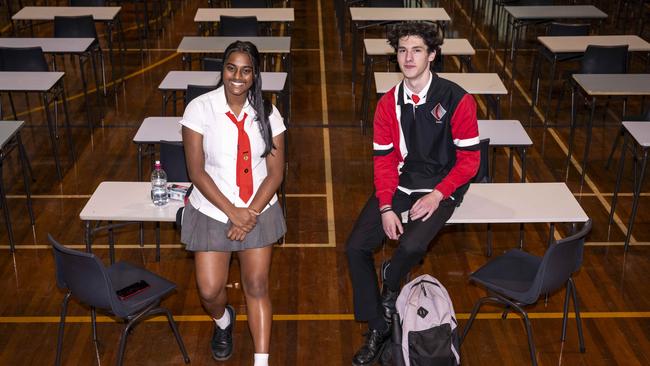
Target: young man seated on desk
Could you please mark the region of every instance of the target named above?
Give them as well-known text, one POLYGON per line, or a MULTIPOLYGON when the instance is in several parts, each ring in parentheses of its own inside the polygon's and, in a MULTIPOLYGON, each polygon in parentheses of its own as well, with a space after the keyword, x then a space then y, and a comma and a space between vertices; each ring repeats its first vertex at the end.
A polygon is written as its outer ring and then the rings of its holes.
POLYGON ((430 243, 445 224, 462 198, 479 167, 480 158, 475 99, 455 83, 439 77, 430 71, 431 65, 437 56, 443 40, 441 30, 433 23, 416 22, 397 25, 388 35, 389 42, 396 51, 399 66, 404 78, 379 100, 374 117, 374 194, 368 199, 348 239, 346 249, 353 288, 355 320, 368 322, 369 331, 365 342, 353 357, 352 365, 369 365, 376 362, 390 336, 389 322, 395 310, 395 303, 402 279, 424 256, 430 243), (373 258, 373 254, 385 237, 400 241, 390 260, 382 269, 383 285, 380 293, 373 258))

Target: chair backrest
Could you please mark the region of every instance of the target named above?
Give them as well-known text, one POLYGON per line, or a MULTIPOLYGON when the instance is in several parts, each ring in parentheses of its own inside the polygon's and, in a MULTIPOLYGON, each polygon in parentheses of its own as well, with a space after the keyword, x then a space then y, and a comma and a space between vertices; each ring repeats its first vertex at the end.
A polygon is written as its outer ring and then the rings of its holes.
POLYGON ((80 16, 54 16, 54 38, 92 38, 97 39, 97 34, 94 20, 91 15, 84 15, 80 16))
POLYGON ((239 17, 225 16, 221 15, 219 22, 219 34, 222 36, 230 36, 235 37, 239 36, 244 37, 255 37, 259 34, 257 17, 253 16, 239 17))
POLYGON ((205 71, 219 71, 219 72, 223 71, 223 59, 218 58, 204 57, 201 62, 202 64, 202 70, 205 71))
POLYGON ((404 1, 402 0, 368 0, 367 5, 370 7, 404 7, 404 1))
POLYGON ((41 47, 0 47, 0 70, 5 71, 49 71, 48 65, 41 47))
POLYGON ((232 9, 233 8, 265 8, 269 7, 269 3, 265 0, 232 0, 230 1, 232 9))
POLYGON ((185 94, 185 106, 186 106, 194 99, 199 96, 216 89, 216 85, 214 86, 209 86, 195 85, 189 84, 187 87, 185 94))
POLYGON ((101 262, 94 254, 70 249, 65 247, 56 241, 52 236, 48 234, 48 239, 52 246, 54 255, 57 285, 61 288, 69 290, 75 298, 88 305, 103 309, 112 309, 111 302, 111 296, 114 292, 106 271, 104 266, 101 262))
POLYGON ((585 74, 610 74, 625 73, 627 72, 628 56, 628 45, 612 46, 603 46, 589 45, 587 48, 581 61, 581 68, 580 73, 585 74))
POLYGON ((473 180, 474 183, 489 183, 491 182, 489 162, 489 158, 490 138, 482 139, 481 138, 479 147, 480 153, 480 163, 478 171, 473 180))
POLYGON ((563 286, 567 281, 571 275, 579 269, 582 263, 583 252, 585 240, 592 227, 592 223, 589 219, 578 232, 560 240, 550 245, 545 254, 539 267, 532 289, 537 293, 536 298, 540 294, 552 292, 563 286))
POLYGON ((190 182, 186 164, 184 148, 182 143, 176 142, 160 141, 160 162, 167 175, 168 182, 190 182))
POLYGON ((547 29, 547 36, 586 36, 590 34, 590 24, 575 24, 552 22, 547 29))

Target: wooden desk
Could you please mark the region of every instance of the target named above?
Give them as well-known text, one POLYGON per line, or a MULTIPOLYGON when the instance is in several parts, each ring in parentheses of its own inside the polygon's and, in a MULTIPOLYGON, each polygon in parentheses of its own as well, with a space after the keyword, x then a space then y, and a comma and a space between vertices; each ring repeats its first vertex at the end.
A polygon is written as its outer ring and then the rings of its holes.
MULTIPOLYGON (((90 48, 94 41, 94 38, 0 38, 0 47, 41 47, 44 53, 50 53, 55 55, 62 54, 76 55, 79 59, 80 66, 87 59, 91 60, 96 89, 99 90, 99 82, 95 62, 92 56, 90 48)), ((87 81, 83 66, 82 65, 80 72, 86 107, 87 121, 91 136, 93 132, 93 121, 90 109, 87 81)), ((100 107, 102 103, 98 92, 96 93, 97 102, 100 107)), ((56 72, 56 58, 53 58, 54 68, 56 72)), ((106 89, 104 84, 104 91, 106 89)))
MULTIPOLYGON (((497 147, 504 147, 510 149, 509 159, 508 182, 513 180, 514 149, 519 152, 522 163, 521 182, 524 183, 526 174, 526 149, 534 144, 523 127, 520 121, 516 120, 478 120, 479 134, 480 139, 490 138, 489 144, 495 151, 497 147)), ((493 182, 495 178, 496 154, 494 150, 492 157, 492 164, 491 162, 492 172, 491 174, 493 182)))
POLYGON ((603 12, 593 5, 543 5, 541 6, 505 6, 504 8, 508 16, 508 23, 506 27, 505 44, 503 66, 503 75, 505 75, 506 66, 508 58, 508 52, 510 51, 510 57, 512 65, 511 80, 515 80, 516 69, 515 65, 517 46, 520 36, 519 32, 522 27, 531 24, 541 24, 555 20, 577 19, 582 20, 597 20, 601 22, 607 18, 607 14, 603 12), (508 38, 511 33, 512 36, 510 50, 508 49, 508 38))
POLYGON ((120 78, 124 78, 124 50, 126 49, 123 36, 122 25, 119 16, 122 7, 94 6, 85 7, 69 6, 28 6, 23 8, 17 13, 12 16, 12 23, 15 21, 28 21, 31 31, 31 36, 34 37, 32 21, 53 21, 55 16, 76 16, 91 15, 96 22, 102 22, 106 24, 107 30, 107 42, 109 50, 109 57, 111 65, 113 81, 117 81, 114 70, 113 39, 112 34, 115 27, 117 27, 118 39, 122 52, 120 52, 121 61, 120 66, 120 78))
MULTIPOLYGON (((581 185, 584 183, 584 179, 587 168, 588 155, 591 141, 595 108, 596 98, 600 96, 646 96, 650 95, 650 74, 573 74, 573 78, 577 87, 580 88, 581 92, 590 97, 591 109, 586 128, 587 136, 582 164, 581 185)), ((570 159, 572 153, 576 119, 576 99, 575 101, 576 88, 572 88, 572 105, 574 106, 571 112, 571 128, 570 132, 568 154, 566 164, 567 173, 566 174, 568 179, 568 174, 570 159)))
POLYGON ((162 141, 175 142, 182 142, 181 126, 179 122, 183 117, 146 117, 132 140, 137 146, 138 152, 137 156, 138 174, 138 179, 142 181, 142 161, 143 149, 147 149, 153 158, 154 151, 153 146, 158 144, 162 141))
MULTIPOLYGON (((42 96, 43 100, 53 155, 54 155, 58 179, 62 182, 62 176, 59 159, 57 139, 55 135, 55 130, 54 121, 49 109, 51 102, 58 97, 62 98, 65 117, 65 125, 69 148, 69 152, 71 161, 75 161, 74 151, 67 104, 63 82, 64 72, 0 72, 0 92, 34 92, 38 93, 42 96)), ((16 115, 14 110, 14 116, 16 120, 16 115)))
MULTIPOLYGON (((633 52, 648 52, 648 62, 650 62, 650 43, 635 35, 591 35, 587 36, 546 36, 538 37, 539 43, 551 52, 553 56, 549 80, 553 82, 558 58, 561 54, 572 53, 584 53, 586 49, 589 45, 607 46, 624 45, 628 45, 628 51, 633 52)), ((537 82, 531 108, 531 113, 537 103, 539 91, 539 74, 532 76, 537 82)), ((553 89, 551 85, 549 89, 548 100, 544 121, 545 126, 549 115, 553 89)), ((537 62, 542 62, 540 57, 537 62)), ((539 73, 541 65, 537 69, 539 73)))
POLYGON ((294 9, 292 8, 198 8, 193 21, 199 23, 199 31, 201 35, 203 32, 204 23, 218 23, 221 16, 243 17, 248 16, 255 16, 258 22, 278 22, 287 24, 287 34, 291 34, 291 23, 295 22, 294 9))
POLYGON ((0 203, 2 207, 4 215, 5 226, 7 230, 11 252, 14 253, 15 247, 13 232, 10 215, 10 210, 7 204, 6 195, 6 189, 4 185, 3 174, 3 162, 7 155, 17 146, 19 152, 23 177, 24 186, 27 198, 27 205, 32 227, 35 223, 31 198, 30 181, 30 174, 31 170, 25 149, 22 143, 20 132, 24 125, 24 121, 0 121, 0 203))
MULTIPOLYGON (((151 188, 151 182, 101 182, 80 213, 80 218, 85 224, 85 238, 87 250, 91 252, 92 237, 95 231, 109 230, 109 243, 111 263, 115 261, 114 252, 114 246, 113 229, 124 225, 145 222, 175 222, 177 209, 183 206, 183 202, 172 200, 165 206, 155 206, 151 200, 150 192, 151 188), (107 226, 91 228, 92 221, 100 222, 107 221, 107 226), (112 223, 118 220, 119 224, 112 223)), ((160 250, 159 225, 156 225, 156 261, 160 261, 160 250)), ((143 244, 142 232, 139 244, 143 244)))
MULTIPOLYGON (((176 108, 177 91, 186 91, 188 85, 213 86, 217 85, 221 76, 221 72, 205 71, 170 71, 160 84, 158 88, 163 94, 162 116, 165 116, 167 102, 169 101, 170 97, 167 93, 171 93, 171 98, 173 102, 173 111, 175 115, 177 111, 176 108)), ((289 120, 290 103, 288 94, 286 91, 287 72, 261 72, 262 84, 262 91, 275 93, 281 96, 282 101, 282 113, 285 119, 289 120)))
MULTIPOLYGON (((353 27, 352 34, 352 75, 356 75, 357 44, 358 34, 359 30, 379 24, 384 24, 392 22, 418 21, 447 22, 451 20, 444 8, 389 8, 367 7, 349 7, 353 27), (364 25, 369 22, 370 24, 364 25)), ((352 88, 353 94, 355 89, 355 81, 353 77, 352 84, 352 88)), ((341 48, 343 44, 343 36, 341 33, 341 48)))
POLYGON ((640 195, 646 171, 648 157, 648 153, 650 149, 650 121, 625 121, 622 123, 625 137, 622 149, 616 181, 616 183, 609 216, 609 225, 613 224, 613 217, 615 210, 622 177, 624 168, 626 151, 632 138, 642 152, 640 176, 637 181, 635 176, 636 185, 633 194, 633 203, 628 225, 625 242, 625 251, 629 250, 628 249, 638 208, 640 195))

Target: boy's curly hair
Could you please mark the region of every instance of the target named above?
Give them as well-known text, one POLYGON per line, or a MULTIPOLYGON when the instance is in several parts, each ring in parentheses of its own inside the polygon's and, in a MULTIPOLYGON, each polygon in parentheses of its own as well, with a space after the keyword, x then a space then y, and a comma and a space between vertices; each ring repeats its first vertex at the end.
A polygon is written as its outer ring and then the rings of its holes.
POLYGON ((438 24, 426 22, 408 22, 397 24, 390 29, 388 33, 388 43, 397 51, 400 38, 410 36, 418 36, 422 38, 428 49, 429 53, 434 51, 438 52, 443 41, 444 37, 438 24))

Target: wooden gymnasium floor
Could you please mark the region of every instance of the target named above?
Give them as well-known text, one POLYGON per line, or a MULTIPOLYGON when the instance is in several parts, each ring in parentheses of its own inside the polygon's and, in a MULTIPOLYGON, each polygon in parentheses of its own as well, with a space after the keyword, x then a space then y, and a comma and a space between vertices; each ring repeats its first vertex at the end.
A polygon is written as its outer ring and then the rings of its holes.
MULTIPOLYGON (((365 325, 353 321, 352 300, 344 243, 359 210, 372 190, 371 135, 362 135, 354 108, 360 104, 361 87, 351 94, 350 44, 349 32, 341 55, 332 2, 323 0, 296 1, 293 34, 293 118, 290 130, 286 245, 275 248, 271 278, 274 313, 271 354, 272 365, 347 365, 362 341, 365 325)), ((175 49, 182 36, 197 34, 192 15, 203 2, 188 0, 182 3, 174 2, 175 13, 164 19, 164 31, 150 35, 143 55, 139 52, 131 5, 126 5, 124 17, 127 44, 126 63, 127 82, 105 100, 107 105, 103 122, 89 136, 77 68, 67 59, 65 69, 78 161, 73 167, 64 157, 64 181, 58 184, 43 116, 35 97, 26 105, 22 96, 16 96, 20 117, 27 122, 23 138, 36 175, 33 188, 36 226, 29 224, 17 157, 8 157, 4 172, 18 251, 11 255, 4 226, 0 234, 0 365, 46 365, 54 362, 58 318, 63 292, 56 288, 52 256, 46 237, 48 233, 69 246, 82 249, 83 229, 78 214, 100 181, 136 180, 136 148, 131 140, 143 118, 160 114, 160 96, 156 87, 168 71, 182 68, 175 49)), ((575 277, 582 307, 587 353, 579 354, 575 323, 569 323, 567 341, 560 343, 563 291, 529 308, 540 365, 650 365, 650 289, 646 278, 650 270, 650 215, 647 183, 641 202, 631 250, 625 255, 622 245, 631 203, 632 169, 628 169, 615 225, 606 225, 616 170, 604 170, 604 163, 621 110, 621 102, 614 100, 605 114, 602 103, 596 114, 599 123, 605 115, 607 126, 595 127, 586 184, 580 188, 576 163, 571 166, 568 184, 594 223, 584 254, 584 264, 575 277)), ((213 364, 207 349, 212 326, 199 304, 194 278, 192 257, 179 246, 179 234, 169 225, 162 225, 162 260, 155 263, 153 226, 146 225, 145 248, 138 248, 136 226, 117 230, 117 257, 144 266, 178 283, 178 291, 163 302, 174 313, 194 365, 213 364)), ((441 233, 414 274, 432 273, 447 286, 462 324, 484 290, 468 282, 469 273, 485 263, 485 225, 450 226, 441 233)), ((462 349, 464 365, 521 365, 530 362, 523 324, 515 315, 501 321, 499 309, 486 307, 462 349)), ((527 130, 535 142, 528 154, 528 180, 532 182, 563 181, 568 131, 568 103, 564 104, 557 124, 544 133, 537 113, 527 130)), ((155 318, 137 328, 129 338, 125 361, 129 365, 181 365, 181 355, 166 324, 155 318)), ((64 360, 66 365, 93 365, 97 360, 91 337, 88 308, 71 303, 64 344, 64 360)), ((525 42, 519 55, 519 75, 503 103, 503 118, 519 119, 528 127, 529 78, 535 42, 525 42)), ((106 316, 99 323, 99 359, 102 364, 114 364, 121 326, 106 316)), ((503 52, 489 56, 484 21, 479 19, 473 62, 477 72, 491 71, 501 66, 503 52)), ((251 365, 253 350, 244 315, 236 324, 235 353, 228 365, 251 365)), ((453 20, 452 36, 470 38, 467 1, 441 0, 453 20)), ((543 253, 548 233, 548 225, 526 225, 526 250, 539 254, 543 253)), ((517 246, 518 225, 495 226, 495 250, 497 254, 517 246)), ((237 260, 232 262, 230 300, 240 315, 246 311, 240 286, 237 260)), ((614 22, 616 2, 602 1, 597 5, 610 15, 602 33, 620 33, 614 22)), ((507 151, 498 150, 496 181, 506 180, 507 151)), ((106 234, 96 237, 94 251, 107 263, 106 234)), ((394 244, 377 253, 377 263, 389 255, 394 244)), ((52 34, 47 24, 36 28, 38 35, 52 34)), ((584 130, 579 128, 577 138, 579 150, 584 144, 584 130)), ((458 60, 447 60, 448 71, 458 70, 458 60)), ((632 70, 642 70, 644 61, 635 58, 632 70)), ((484 117, 485 101, 479 98, 480 117, 484 117)), ((632 100, 631 111, 639 110, 639 100, 632 100)), ((3 36, 11 35, 4 21, 3 36)), ((63 158, 68 147, 61 142, 63 158)), ((6 96, 2 107, 9 108, 6 96)))

